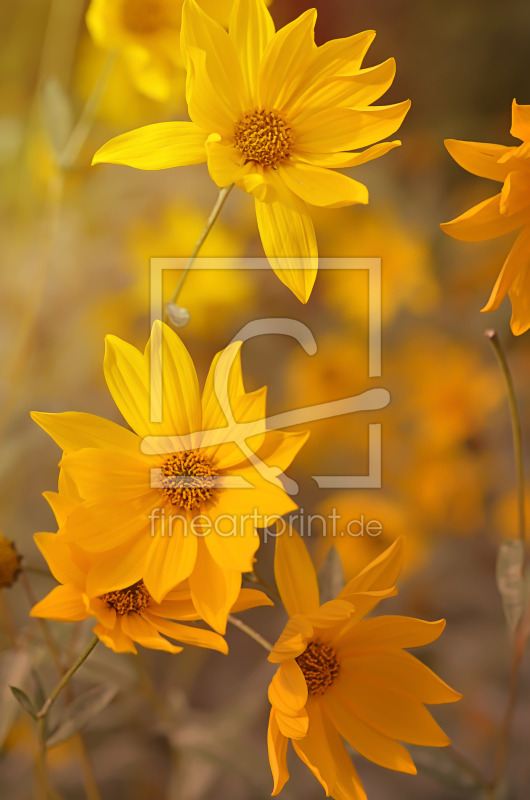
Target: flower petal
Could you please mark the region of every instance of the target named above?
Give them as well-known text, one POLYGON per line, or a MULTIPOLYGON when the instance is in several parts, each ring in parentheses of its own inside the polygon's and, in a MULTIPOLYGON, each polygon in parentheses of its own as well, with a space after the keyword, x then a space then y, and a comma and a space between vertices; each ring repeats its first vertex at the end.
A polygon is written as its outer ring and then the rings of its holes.
POLYGON ((316 20, 316 9, 309 9, 293 21, 277 31, 268 44, 261 61, 258 81, 259 103, 263 107, 281 110, 287 106, 292 93, 297 87, 300 74, 309 63, 316 49, 314 42, 314 28, 316 20))
POLYGON ((87 575, 86 592, 89 597, 99 597, 106 593, 131 586, 141 579, 143 575, 149 542, 147 535, 137 539, 124 547, 116 548, 101 554, 94 562, 87 575))
POLYGON ((454 238, 464 241, 485 241, 505 234, 521 226, 525 221, 526 213, 522 212, 509 216, 501 214, 500 205, 501 195, 500 193, 476 205, 454 220, 441 224, 441 229, 454 238))
POLYGON ((530 139, 530 105, 519 105, 514 98, 512 105, 512 124, 510 132, 512 136, 526 142, 530 139))
POLYGON ((203 163, 207 160, 205 147, 206 135, 194 122, 180 122, 165 122, 149 125, 115 137, 101 147, 94 156, 91 164, 108 163, 125 165, 144 170, 157 170, 203 163))
POLYGON ((287 526, 286 532, 276 538, 274 564, 275 579, 282 601, 289 616, 292 617, 296 614, 308 614, 316 611, 319 607, 319 592, 316 573, 307 548, 302 538, 294 528, 287 526))
POLYGON ((93 631, 104 644, 110 649, 117 653, 131 653, 136 654, 137 650, 131 638, 124 633, 119 623, 111 630, 99 623, 94 627, 93 631))
POLYGON ((128 613, 119 618, 118 625, 120 625, 124 634, 134 641, 147 648, 169 652, 174 654, 181 652, 183 648, 173 645, 158 634, 154 627, 145 619, 137 613, 128 613))
POLYGON ((530 326, 530 266, 528 263, 520 271, 510 287, 509 292, 512 305, 511 330, 514 335, 520 335, 528 330, 530 326))
POLYGON ((218 634, 205 629, 190 625, 184 625, 157 617, 152 617, 147 611, 144 615, 155 628, 166 636, 176 641, 194 646, 216 650, 224 654, 228 654, 228 647, 226 641, 218 634))
POLYGON ((66 475, 71 477, 74 481, 82 498, 86 500, 93 500, 109 496, 109 492, 119 501, 124 499, 139 500, 152 492, 149 461, 145 458, 119 451, 91 447, 75 451, 63 457, 60 464, 66 475))
POLYGON ((163 528, 151 540, 146 561, 143 566, 143 578, 147 589, 156 602, 161 603, 168 592, 189 577, 196 564, 197 554, 197 537, 185 527, 186 523, 173 517, 171 521, 172 527, 167 537, 163 528))
POLYGON ((368 204, 368 190, 364 185, 338 172, 308 164, 295 161, 279 166, 278 174, 290 190, 306 203, 329 208, 338 208, 354 204, 368 204))
POLYGON ((488 302, 481 310, 487 312, 496 310, 519 275, 523 273, 528 267, 530 260, 530 226, 526 226, 519 234, 506 259, 494 286, 488 302))
POLYGON ((506 164, 499 164, 498 159, 515 149, 500 145, 447 139, 444 143, 449 153, 458 164, 472 174, 493 180, 503 182, 508 174, 510 167, 506 164))
POLYGON ((235 0, 230 20, 229 34, 239 58, 246 87, 247 95, 253 104, 257 104, 258 75, 261 59, 266 48, 275 33, 275 27, 271 16, 263 0, 235 0))
POLYGON ((276 717, 275 711, 272 707, 270 715, 267 738, 269 761, 273 778, 274 784, 272 796, 279 794, 285 785, 289 778, 289 774, 287 766, 287 750, 288 740, 280 731, 276 717))
POLYGON ((521 171, 513 171, 508 174, 501 191, 500 208, 501 214, 510 216, 525 209, 527 210, 530 205, 530 175, 521 171))
POLYGON ((391 150, 401 145, 401 140, 396 140, 391 142, 383 142, 372 146, 358 153, 339 152, 333 153, 312 153, 308 152, 300 153, 296 153, 296 158, 317 166, 335 169, 341 169, 359 166, 384 155, 391 150))
POLYGON ((31 417, 40 427, 48 433, 65 453, 88 447, 105 447, 111 449, 138 450, 138 440, 132 432, 123 427, 103 418, 90 414, 78 412, 51 413, 37 412, 32 412, 31 417))
POLYGON ((199 540, 198 543, 196 564, 189 581, 193 602, 201 618, 220 634, 224 634, 226 629, 227 617, 239 594, 241 586, 241 573, 234 571, 229 572, 220 568, 209 553, 204 541, 199 540))
POLYGON ((404 554, 404 537, 400 537, 379 556, 371 562, 356 576, 348 583, 337 597, 355 602, 353 595, 359 592, 366 592, 374 590, 381 590, 393 587, 402 569, 404 554))
POLYGON ((84 620, 89 616, 86 610, 79 587, 69 584, 56 586, 45 598, 35 604, 31 610, 30 616, 68 622, 84 620))
POLYGON ((235 613, 260 606, 273 606, 274 602, 265 594, 259 590, 243 588, 231 609, 231 613, 235 613))
POLYGON ((357 626, 348 644, 343 646, 344 655, 374 650, 385 650, 397 648, 410 648, 422 646, 432 643, 440 636, 445 627, 445 619, 431 622, 413 618, 395 615, 385 615, 366 620, 357 626))

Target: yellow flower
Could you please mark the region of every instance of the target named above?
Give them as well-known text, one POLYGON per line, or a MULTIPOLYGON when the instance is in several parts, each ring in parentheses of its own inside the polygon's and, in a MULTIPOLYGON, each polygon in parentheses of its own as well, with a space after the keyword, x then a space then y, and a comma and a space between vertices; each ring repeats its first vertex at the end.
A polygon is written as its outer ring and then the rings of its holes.
POLYGON ((286 759, 289 738, 297 754, 322 784, 327 795, 339 800, 365 800, 366 795, 342 739, 356 751, 373 762, 390 769, 415 774, 416 769, 408 752, 400 742, 432 746, 446 746, 450 741, 423 705, 457 701, 460 696, 418 660, 402 649, 431 643, 441 634, 446 621, 429 622, 400 616, 385 616, 364 620, 365 616, 383 599, 396 594, 394 583, 402 562, 402 539, 397 541, 349 582, 335 599, 320 605, 316 574, 303 541, 294 530, 276 539, 275 574, 280 594, 290 619, 268 659, 280 665, 269 687, 269 698, 272 706, 268 733, 269 757, 274 780, 274 795, 279 793, 289 777, 286 759))
MULTIPOLYGON (((168 99, 179 84, 178 75, 183 66, 180 51, 180 34, 183 0, 92 0, 86 15, 87 26, 95 43, 103 49, 119 51, 138 90, 152 99, 162 102, 168 99)), ((200 5, 212 16, 222 24, 227 25, 233 0, 199 0, 200 5)))
POLYGON ((0 534, 0 590, 11 586, 15 581, 21 569, 21 557, 17 552, 13 543, 0 534))
MULTIPOLYGON (((218 633, 194 626, 180 623, 198 620, 199 616, 192 602, 189 586, 185 583, 179 589, 169 592, 161 603, 157 603, 149 593, 143 581, 139 580, 132 585, 97 596, 88 595, 87 579, 96 556, 86 552, 76 545, 65 542, 61 536, 53 533, 38 533, 34 538, 52 573, 60 585, 56 587, 42 600, 33 607, 30 616, 69 622, 84 620, 93 616, 97 621, 93 631, 105 645, 116 652, 136 652, 135 642, 145 647, 175 653, 180 652, 182 647, 171 644, 167 638, 186 644, 213 649, 228 653, 227 643, 218 633)), ((231 611, 239 611, 259 605, 272 605, 271 601, 261 592, 243 589, 231 611)))
POLYGON ((201 399, 195 367, 181 340, 168 326, 156 321, 145 354, 114 336, 108 336, 104 368, 109 391, 132 431, 87 413, 33 414, 33 418, 52 436, 65 453, 61 463, 64 479, 73 483, 82 501, 61 520, 61 538, 99 555, 90 568, 87 580, 89 596, 99 596, 143 581, 154 601, 161 602, 168 592, 188 578, 192 600, 200 617, 221 633, 225 630, 227 616, 239 594, 242 574, 253 570, 254 554, 260 544, 256 528, 270 525, 270 518, 297 509, 278 479, 307 438, 307 433, 264 432, 266 387, 249 394, 244 391, 240 360, 240 342, 232 343, 213 360, 201 399))
POLYGON ((309 298, 316 276, 318 256, 314 229, 307 204, 331 208, 369 202, 366 186, 334 170, 365 163, 391 150, 399 141, 374 144, 396 132, 410 107, 409 101, 389 106, 371 106, 391 85, 396 70, 393 58, 375 67, 361 69, 362 60, 375 34, 370 31, 316 47, 314 40, 315 10, 310 10, 277 32, 263 0, 235 0, 228 33, 192 0, 184 0, 181 45, 187 69, 187 103, 191 122, 167 122, 144 127, 112 139, 96 153, 93 163, 114 163, 152 170, 207 162, 211 177, 220 188, 234 184, 254 196, 258 226, 265 253, 278 277, 305 303, 309 298), (356 154, 347 151, 365 147, 369 148, 356 154))
POLYGON ((530 326, 530 105, 519 105, 514 99, 512 107, 512 119, 511 134, 524 143, 518 146, 508 146, 452 140, 446 140, 446 147, 457 163, 473 174, 496 181, 504 185, 499 193, 475 206, 454 220, 441 225, 443 230, 455 238, 465 241, 483 241, 497 237, 517 229, 522 228, 501 270, 488 301, 481 311, 487 312, 496 310, 508 292, 512 306, 511 330, 516 336, 524 333, 530 326))

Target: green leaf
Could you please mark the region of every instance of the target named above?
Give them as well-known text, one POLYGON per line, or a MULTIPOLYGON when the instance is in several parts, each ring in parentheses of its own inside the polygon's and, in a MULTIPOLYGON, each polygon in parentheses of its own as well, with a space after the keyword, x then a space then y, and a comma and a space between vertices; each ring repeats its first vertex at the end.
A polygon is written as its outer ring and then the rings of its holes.
POLYGON ((60 158, 73 127, 73 116, 69 100, 61 83, 55 78, 50 78, 43 85, 41 95, 41 105, 44 124, 56 156, 60 158))
POLYGON ((95 687, 80 695, 65 709, 66 718, 54 730, 47 740, 47 746, 53 747, 68 739, 76 733, 84 729, 89 722, 106 708, 116 695, 118 691, 116 687, 95 687))
POLYGON ((514 632, 522 616, 525 607, 526 593, 524 574, 525 546, 519 539, 502 543, 499 548, 497 557, 496 572, 497 585, 501 596, 505 616, 510 633, 514 632))
POLYGON ((24 691, 19 688, 14 686, 10 686, 9 688, 20 705, 24 710, 32 716, 32 718, 36 720, 37 718, 38 708, 37 710, 34 703, 31 699, 24 691))
POLYGON ((320 596, 320 603, 323 604, 333 599, 338 595, 345 585, 344 574, 341 559, 336 549, 333 545, 328 551, 318 575, 318 580, 320 596))

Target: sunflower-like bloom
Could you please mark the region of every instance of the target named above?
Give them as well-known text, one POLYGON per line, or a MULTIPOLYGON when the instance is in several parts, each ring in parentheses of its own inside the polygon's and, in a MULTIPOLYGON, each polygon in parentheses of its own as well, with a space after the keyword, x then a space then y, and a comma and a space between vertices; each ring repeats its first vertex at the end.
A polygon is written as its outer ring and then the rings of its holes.
POLYGON ((279 793, 289 777, 286 761, 287 746, 290 738, 297 754, 322 784, 327 794, 338 800, 366 800, 366 795, 342 739, 364 757, 384 767, 415 775, 416 769, 408 752, 400 742, 434 746, 446 746, 450 741, 423 705, 457 701, 461 697, 418 660, 402 649, 430 643, 441 634, 446 621, 430 622, 398 616, 365 617, 381 600, 396 594, 394 583, 402 564, 402 540, 398 540, 347 584, 335 599, 320 605, 316 574, 303 541, 294 530, 276 539, 275 572, 278 589, 290 619, 269 657, 270 662, 281 664, 269 687, 269 698, 272 706, 268 734, 269 758, 274 779, 274 795, 279 793))
POLYGON ((445 232, 457 239, 465 241, 482 241, 492 239, 520 228, 522 229, 506 259, 487 303, 481 310, 487 312, 496 310, 508 293, 512 306, 511 330, 516 335, 520 335, 530 328, 530 105, 520 105, 514 100, 512 106, 512 123, 510 134, 524 143, 517 146, 512 146, 451 140, 445 142, 448 151, 457 163, 472 174, 502 183, 502 188, 499 193, 473 207, 456 219, 440 225, 445 232))
MULTIPOLYGON (((136 87, 140 92, 157 101, 166 101, 178 85, 178 73, 184 69, 180 53, 180 35, 183 0, 91 0, 86 17, 87 26, 96 46, 119 52, 125 63, 136 87)), ((227 25, 233 0, 198 0, 201 7, 222 24, 227 25)))
POLYGON ((76 413, 53 414, 35 413, 32 417, 54 438, 65 454, 60 462, 64 478, 74 485, 81 501, 61 520, 60 537, 96 555, 87 577, 88 595, 98 596, 143 582, 153 600, 160 603, 169 591, 188 579, 192 601, 200 617, 222 634, 225 630, 227 616, 239 594, 242 573, 252 571, 259 538, 255 527, 266 527, 278 516, 297 508, 278 480, 308 436, 305 432, 288 434, 264 429, 266 387, 250 394, 244 391, 240 360, 240 341, 230 345, 213 360, 201 398, 193 361, 176 333, 162 322, 156 322, 144 354, 116 337, 107 336, 104 372, 112 397, 132 431, 90 414, 76 413))
MULTIPOLYGON (((182 647, 173 644, 167 639, 228 653, 226 641, 218 633, 193 625, 182 624, 200 619, 193 604, 187 582, 177 589, 169 592, 160 604, 155 601, 141 579, 132 585, 97 596, 88 595, 87 578, 95 557, 73 544, 65 542, 60 535, 52 533, 38 533, 34 538, 53 575, 59 583, 47 596, 33 607, 30 616, 68 622, 84 620, 92 617, 97 620, 93 631, 105 645, 116 652, 136 652, 135 642, 144 647, 174 653, 182 651, 182 647)), ((243 589, 231 610, 235 612, 261 605, 272 605, 271 601, 260 591, 243 589)))
POLYGON ((409 101, 387 106, 371 106, 391 85, 396 70, 393 58, 369 69, 361 69, 362 60, 375 35, 371 30, 317 47, 314 41, 315 9, 309 10, 277 32, 263 0, 235 0, 228 32, 202 10, 195 0, 185 0, 182 21, 181 46, 187 69, 186 100, 191 121, 159 123, 113 138, 96 153, 93 163, 117 163, 150 170, 207 162, 211 177, 220 188, 234 184, 254 196, 258 226, 265 253, 278 277, 304 302, 308 301, 316 276, 318 256, 314 229, 307 204, 335 208, 369 201, 366 186, 334 170, 363 164, 399 145, 399 141, 374 144, 396 132, 410 107, 409 101), (363 152, 347 152, 367 147, 363 152))

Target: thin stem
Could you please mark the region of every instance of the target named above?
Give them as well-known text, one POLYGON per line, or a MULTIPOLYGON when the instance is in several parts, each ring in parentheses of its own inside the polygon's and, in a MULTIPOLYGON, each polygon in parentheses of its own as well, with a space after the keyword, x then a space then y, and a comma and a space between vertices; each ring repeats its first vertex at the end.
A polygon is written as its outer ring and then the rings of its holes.
POLYGON ((512 427, 515 460, 516 464, 517 478, 518 513, 518 534, 521 542, 525 542, 526 523, 525 522, 524 469, 522 449, 522 437, 520 420, 511 373, 502 347, 496 331, 489 329, 484 334, 491 344, 502 371, 505 381, 509 404, 512 427))
POLYGON ((73 676, 86 660, 99 641, 98 637, 94 636, 87 648, 81 655, 74 664, 63 676, 57 684, 51 694, 46 700, 38 713, 38 720, 45 720, 52 706, 57 699, 61 692, 73 676))
POLYGON ((494 790, 499 785, 504 775, 505 769, 513 717, 516 705, 520 667, 525 648, 525 637, 521 625, 518 625, 517 634, 514 641, 510 677, 508 700, 500 733, 495 765, 495 775, 493 783, 494 790))
POLYGON ((74 166, 91 130, 98 109, 110 76, 117 60, 118 51, 109 51, 99 76, 84 106, 77 122, 70 134, 66 143, 59 157, 60 166, 64 169, 68 169, 74 166))
POLYGON ((234 185, 234 183, 226 187, 221 188, 216 202, 196 243, 191 253, 174 292, 168 305, 176 304, 184 284, 194 262, 198 255, 200 250, 218 217, 227 198, 234 185))
POLYGON ((270 652, 273 648, 273 645, 253 629, 244 623, 238 618, 232 615, 228 615, 228 620, 231 624, 238 628, 259 644, 265 649, 270 652))

